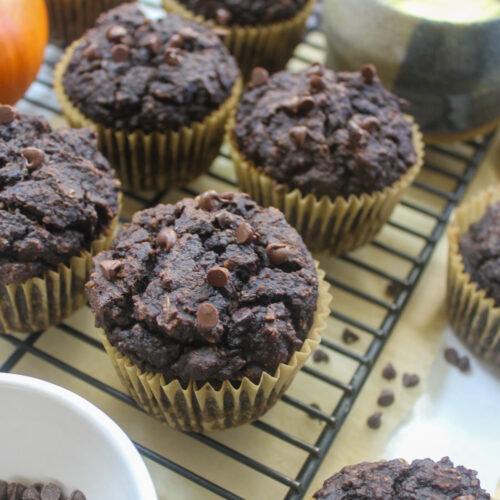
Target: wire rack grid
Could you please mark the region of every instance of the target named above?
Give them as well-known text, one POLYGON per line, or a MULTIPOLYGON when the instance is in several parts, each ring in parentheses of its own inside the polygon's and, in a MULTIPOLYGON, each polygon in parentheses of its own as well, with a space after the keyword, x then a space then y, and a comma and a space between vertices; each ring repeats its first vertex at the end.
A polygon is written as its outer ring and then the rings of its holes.
MULTIPOLYGON (((160 475, 164 468, 199 486, 200 499, 209 493, 232 500, 251 497, 263 498, 265 490, 273 483, 278 485, 276 498, 297 499, 303 498, 348 415, 388 337, 395 326, 420 278, 455 206, 459 201, 487 150, 492 136, 449 146, 428 146, 426 163, 422 173, 398 207, 387 226, 368 248, 337 259, 323 259, 322 263, 336 299, 332 307, 329 329, 322 341, 322 347, 334 360, 334 366, 350 366, 340 374, 316 363, 308 363, 299 375, 308 379, 307 388, 315 381, 321 383, 321 398, 331 400, 331 407, 323 409, 311 401, 306 390, 295 394, 292 388, 270 414, 289 413, 291 418, 283 420, 264 418, 234 432, 234 442, 246 443, 241 449, 216 436, 193 434, 179 435, 180 443, 194 440, 210 460, 217 462, 220 457, 239 464, 246 475, 257 474, 262 482, 262 490, 258 485, 251 493, 234 487, 234 483, 227 484, 202 466, 191 468, 186 460, 177 460, 168 449, 134 440, 136 446, 150 467, 156 466, 155 481, 160 475), (250 430, 301 452, 300 459, 296 461, 294 473, 284 472, 280 461, 274 466, 272 449, 263 461, 245 450, 251 437, 250 430), (315 420, 315 432, 302 436, 292 423, 293 418, 303 422, 315 420), (355 346, 345 345, 340 334, 347 328, 355 331, 363 340, 355 346), (363 287, 367 276, 376 282, 378 286, 363 287)), ((71 360, 46 347, 43 341, 48 332, 37 332, 27 336, 7 335, 2 337, 2 343, 9 343, 9 349, 0 349, 0 372, 23 371, 23 359, 29 356, 56 368, 63 374, 70 376, 141 413, 131 398, 114 385, 89 370, 74 365, 71 360)), ((133 211, 185 196, 194 196, 203 189, 211 187, 219 191, 235 189, 236 183, 227 152, 224 147, 212 168, 202 179, 172 193, 125 194, 125 213, 120 220, 125 223, 133 211)), ((61 123, 60 110, 52 90, 53 67, 60 56, 59 50, 49 46, 44 64, 36 81, 19 105, 19 109, 46 115, 55 124, 61 123)), ((289 65, 293 70, 324 58, 325 42, 320 32, 312 31, 307 36, 289 65)), ((96 354, 104 350, 95 336, 76 321, 68 320, 57 327, 58 335, 64 334, 96 354)), ((142 1, 156 15, 158 2, 153 0, 142 1)))

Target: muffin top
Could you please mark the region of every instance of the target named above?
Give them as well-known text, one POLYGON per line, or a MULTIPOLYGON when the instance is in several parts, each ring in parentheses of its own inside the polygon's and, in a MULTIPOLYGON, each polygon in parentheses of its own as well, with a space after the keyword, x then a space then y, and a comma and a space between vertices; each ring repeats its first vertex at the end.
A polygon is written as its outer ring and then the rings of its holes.
POLYGON ((263 25, 287 20, 295 16, 306 4, 308 0, 276 0, 272 1, 266 0, 177 0, 191 11, 208 19, 214 20, 217 24, 224 25, 238 25, 242 26, 251 25, 263 25))
POLYGON ((470 226, 469 230, 461 236, 459 244, 459 251, 462 256, 466 272, 470 274, 472 281, 477 283, 478 287, 486 291, 487 296, 493 298, 497 307, 500 307, 500 202, 489 206, 481 219, 470 226))
POLYGON ((393 460, 385 462, 363 463, 346 467, 326 481, 321 489, 315 493, 314 498, 330 500, 358 499, 363 500, 416 500, 421 499, 444 500, 490 500, 490 495, 480 487, 480 483, 476 476, 476 472, 460 466, 455 467, 447 456, 438 462, 434 462, 430 459, 416 460, 409 464, 402 460, 393 460))
POLYGON ((89 130, 64 129, 53 131, 44 119, 20 114, 8 106, 0 106, 0 280, 4 283, 20 283, 37 276, 80 253, 83 248, 89 249, 92 241, 98 238, 118 213, 118 196, 120 184, 115 178, 107 160, 97 151, 97 141, 94 133, 89 130))
POLYGON ((63 77, 64 89, 71 102, 94 122, 119 129, 140 129, 146 132, 167 129, 174 130, 205 118, 228 98, 239 75, 235 61, 216 34, 204 27, 171 14, 157 21, 148 20, 135 4, 125 4, 101 15, 97 20, 96 27, 88 31, 77 46, 63 77))
POLYGON ((286 185, 291 189, 298 188, 305 195, 312 193, 319 198, 324 195, 334 198, 338 196, 347 197, 381 190, 397 181, 417 160, 411 124, 404 114, 407 104, 385 89, 380 82, 372 65, 366 65, 360 72, 346 73, 335 73, 317 64, 299 73, 279 72, 270 77, 262 68, 255 69, 237 110, 235 137, 240 150, 257 168, 280 184, 286 185))
POLYGON ((54 483, 49 483, 45 484, 41 483, 37 483, 27 486, 14 482, 7 482, 0 479, 0 500, 73 500, 86 500, 85 495, 79 490, 75 490, 68 496, 64 495, 60 487, 54 483))
POLYGON ((96 316, 96 324, 104 329, 110 342, 142 369, 164 374, 167 381, 178 378, 183 384, 192 381, 217 383, 224 380, 239 381, 245 376, 257 383, 263 371, 274 374, 279 364, 288 362, 294 351, 300 349, 312 324, 318 295, 318 280, 313 260, 297 232, 287 224, 282 213, 274 208, 261 208, 245 194, 219 194, 209 191, 194 199, 184 199, 173 205, 160 205, 135 214, 131 223, 123 227, 109 251, 103 252, 94 258, 94 269, 87 287, 91 306, 96 316))

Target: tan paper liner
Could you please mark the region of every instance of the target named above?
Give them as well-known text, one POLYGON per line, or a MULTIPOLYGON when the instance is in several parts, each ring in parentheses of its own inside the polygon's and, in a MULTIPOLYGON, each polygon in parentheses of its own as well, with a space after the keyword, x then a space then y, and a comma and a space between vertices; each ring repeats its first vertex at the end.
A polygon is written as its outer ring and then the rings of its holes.
POLYGON ((204 25, 212 29, 217 28, 225 30, 229 33, 225 44, 237 60, 245 80, 249 78, 253 68, 257 66, 265 67, 271 73, 283 69, 288 61, 292 56, 295 48, 301 40, 307 20, 312 11, 315 0, 309 0, 303 8, 292 18, 285 21, 259 26, 228 26, 218 25, 215 21, 194 13, 176 0, 163 0, 163 4, 167 12, 173 12, 183 17, 204 25))
POLYGON ((474 353, 488 361, 500 366, 500 307, 496 307, 493 298, 487 297, 485 290, 479 289, 476 283, 471 280, 470 274, 466 272, 462 257, 459 251, 459 242, 461 235, 467 232, 471 224, 481 219, 489 205, 500 202, 500 186, 484 191, 467 203, 456 209, 448 230, 448 245, 447 310, 449 319, 455 333, 474 353))
POLYGON ((415 147, 417 152, 417 162, 394 184, 374 193, 358 196, 352 195, 347 199, 339 197, 333 200, 324 195, 320 200, 313 193, 303 196, 298 188, 289 192, 286 186, 277 187, 275 182, 268 176, 260 172, 251 161, 247 160, 239 150, 233 131, 235 126, 235 114, 233 113, 227 125, 227 137, 231 155, 237 174, 239 187, 261 205, 278 207, 284 214, 288 222, 299 231, 311 252, 324 252, 334 255, 341 255, 363 246, 372 241, 378 232, 389 219, 393 210, 401 198, 405 190, 416 178, 423 164, 424 148, 422 136, 416 124, 411 119, 415 147))
POLYGON ((134 131, 118 130, 96 123, 85 117, 83 113, 72 104, 64 89, 62 79, 76 46, 81 40, 77 40, 68 48, 55 68, 54 79, 54 88, 64 115, 72 126, 77 128, 87 126, 97 131, 99 149, 108 159, 116 171, 124 189, 131 191, 152 189, 158 191, 168 189, 185 184, 207 171, 220 149, 224 136, 224 127, 230 113, 237 104, 242 88, 241 78, 237 80, 228 99, 201 122, 196 122, 190 127, 183 127, 177 131, 164 131, 147 134, 139 130, 134 131))
POLYGON ((100 14, 125 2, 130 2, 136 0, 45 0, 49 14, 50 32, 50 41, 55 44, 64 47, 83 35, 88 28, 92 27, 100 14))
POLYGON ((42 277, 31 278, 20 284, 5 284, 0 281, 0 334, 17 332, 22 333, 28 333, 45 329, 60 322, 84 305, 87 299, 84 286, 90 274, 93 256, 102 251, 110 248, 118 220, 117 215, 97 239, 91 242, 90 250, 84 250, 77 256, 71 258, 68 265, 60 263, 56 270, 50 270, 44 273, 42 277))
POLYGON ((331 297, 328 284, 324 279, 325 274, 316 264, 319 281, 319 291, 317 307, 313 324, 301 349, 295 352, 287 364, 280 364, 274 376, 264 373, 259 383, 255 384, 247 378, 243 379, 239 387, 235 388, 229 381, 225 381, 217 391, 208 382, 200 388, 193 381, 184 389, 177 380, 167 383, 162 375, 149 372, 143 372, 127 357, 120 353, 109 342, 104 331, 101 329, 101 340, 120 378, 133 399, 148 413, 180 431, 206 432, 222 430, 249 423, 259 418, 275 404, 288 387, 297 373, 320 342, 320 334, 326 324, 326 320, 329 315, 331 297))

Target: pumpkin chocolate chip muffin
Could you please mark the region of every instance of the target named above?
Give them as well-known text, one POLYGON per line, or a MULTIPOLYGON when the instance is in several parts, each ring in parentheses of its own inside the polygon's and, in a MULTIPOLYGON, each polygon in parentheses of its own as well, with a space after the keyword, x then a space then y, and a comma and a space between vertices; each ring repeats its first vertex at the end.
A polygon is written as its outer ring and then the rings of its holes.
MULTIPOLYGON (((274 208, 263 209, 243 194, 207 192, 195 199, 185 199, 174 205, 161 205, 135 214, 131 224, 125 225, 109 251, 99 254, 94 261, 94 269, 87 287, 91 306, 96 316, 96 324, 105 330, 104 343, 115 362, 124 357, 137 368, 137 374, 160 375, 162 392, 169 395, 169 383, 175 381, 174 400, 179 388, 200 393, 200 402, 205 391, 243 390, 246 394, 248 384, 260 386, 268 379, 275 385, 281 377, 291 381, 286 368, 280 373, 280 367, 303 362, 317 341, 314 325, 324 310, 324 290, 319 290, 318 277, 314 262, 296 231, 287 224, 282 214, 274 208)), ((149 392, 155 394, 149 405, 160 405, 165 418, 185 419, 182 406, 168 407, 150 386, 149 392)), ((235 425, 254 419, 273 404, 277 396, 273 391, 273 401, 253 410, 251 415, 235 415, 235 425)), ((188 420, 182 424, 176 424, 178 428, 204 428, 204 424, 188 420)), ((134 381, 129 379, 126 385, 134 387, 134 381)), ((221 415, 222 421, 230 415, 221 415)))

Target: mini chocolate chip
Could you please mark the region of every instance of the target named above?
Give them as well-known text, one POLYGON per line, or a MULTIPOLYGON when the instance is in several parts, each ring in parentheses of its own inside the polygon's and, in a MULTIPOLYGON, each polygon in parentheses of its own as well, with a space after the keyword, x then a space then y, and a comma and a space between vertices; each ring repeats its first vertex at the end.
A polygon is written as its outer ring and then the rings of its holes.
POLYGON ((114 62, 119 63, 127 61, 129 57, 130 53, 130 51, 127 45, 123 44, 118 44, 114 46, 113 47, 111 51, 111 55, 114 62))
POLYGON ((146 47, 154 53, 158 53, 160 50, 162 42, 160 37, 157 34, 153 33, 149 33, 142 39, 141 44, 146 47))
POLYGON ((313 63, 307 70, 307 75, 311 76, 312 75, 324 76, 324 65, 321 63, 313 63))
POLYGON ((374 65, 372 64, 365 64, 361 69, 361 74, 364 82, 368 84, 374 83, 373 82, 376 76, 376 70, 374 65))
POLYGON ((88 47, 83 51, 83 55, 86 59, 91 60, 97 60, 102 58, 102 53, 97 44, 93 43, 92 43, 88 45, 88 47))
POLYGON ((382 375, 385 379, 390 380, 394 379, 397 375, 396 371, 392 363, 389 362, 383 369, 382 374, 382 375))
POLYGON ((231 227, 235 219, 234 218, 231 214, 226 211, 222 211, 222 212, 216 215, 216 219, 221 229, 225 229, 231 227))
POLYGON ((22 498, 22 495, 26 488, 25 486, 20 484, 20 483, 13 482, 8 484, 7 492, 8 498, 10 500, 17 500, 18 498, 22 498))
POLYGON ((240 244, 247 244, 253 242, 257 238, 257 234, 252 226, 246 222, 242 222, 236 230, 236 235, 237 239, 240 244))
POLYGON ((44 485, 41 492, 41 499, 44 500, 60 500, 62 493, 61 489, 55 484, 53 483, 49 483, 45 485, 44 485))
POLYGON ((227 268, 221 267, 213 267, 208 271, 207 275, 207 279, 210 284, 215 287, 225 287, 228 283, 230 274, 227 268))
POLYGON ((251 309, 249 308, 243 308, 239 309, 233 313, 232 318, 234 322, 237 326, 241 326, 249 323, 254 319, 254 315, 251 309))
POLYGON ((218 24, 225 25, 230 21, 231 17, 232 17, 230 12, 226 9, 223 8, 219 8, 216 10, 215 17, 218 24))
POLYGON ((126 28, 120 25, 110 25, 106 31, 106 38, 110 41, 117 41, 126 36, 127 32, 126 28))
POLYGON ((309 79, 309 84, 311 93, 318 93, 324 90, 326 85, 324 80, 322 76, 316 75, 311 75, 309 79))
POLYGON ((263 85, 267 83, 269 79, 269 74, 267 70, 261 67, 257 67, 252 70, 250 81, 253 85, 257 85, 258 86, 263 85))
POLYGON ((104 260, 99 263, 99 266, 104 276, 108 281, 112 281, 118 274, 122 267, 122 262, 119 260, 108 259, 110 260, 104 260))
POLYGON ((298 108, 301 112, 306 113, 310 111, 314 108, 316 104, 314 98, 311 96, 303 96, 305 97, 301 98, 299 103, 298 108))
POLYGON ((86 500, 86 498, 84 494, 79 490, 75 490, 68 499, 69 500, 86 500))
POLYGON ((221 41, 226 42, 229 38, 230 32, 228 29, 220 27, 214 27, 212 31, 221 41))
POLYGON ((348 328, 345 328, 342 334, 342 339, 344 343, 349 345, 354 343, 358 341, 360 336, 348 328))
POLYGON ((393 391, 389 390, 390 389, 386 389, 381 392, 377 401, 378 405, 381 406, 385 407, 391 405, 394 401, 395 399, 393 391))
POLYGON ((285 244, 279 243, 271 243, 267 245, 266 250, 267 255, 272 265, 281 265, 287 261, 290 254, 290 250, 285 244))
POLYGON ((185 40, 184 40, 183 36, 178 33, 174 33, 171 37, 168 42, 168 47, 175 48, 182 48, 184 45, 185 40))
POLYGON ((179 33, 182 38, 186 41, 186 40, 190 40, 198 38, 199 34, 198 32, 189 26, 185 26, 180 29, 179 33))
POLYGON ((197 314, 198 327, 203 330, 208 329, 212 329, 217 325, 219 318, 218 310, 215 306, 208 302, 202 304, 198 307, 197 314))
POLYGON ((403 385, 408 388, 410 388, 414 387, 418 385, 420 380, 419 376, 416 374, 411 374, 405 373, 403 376, 403 385))
POLYGON ((347 130, 349 133, 349 142, 353 147, 359 144, 366 133, 354 120, 350 120, 347 124, 347 130))
POLYGON ((170 251, 176 243, 177 237, 175 230, 171 228, 167 227, 162 229, 157 236, 157 242, 160 247, 165 251, 170 251))
POLYGON ((380 428, 381 424, 381 420, 382 414, 379 410, 371 415, 369 417, 367 420, 367 424, 369 428, 373 429, 377 429, 380 428))
POLYGON ((457 366, 458 366, 459 358, 458 352, 453 348, 446 348, 444 352, 444 357, 446 361, 452 365, 457 366))
POLYGON ((6 105, 0 105, 0 124, 5 124, 9 123, 13 121, 15 117, 15 111, 13 107, 6 105))
POLYGON ((171 48, 167 48, 164 53, 164 59, 166 63, 170 66, 176 66, 180 65, 183 59, 183 58, 179 49, 171 48))
POLYGON ((22 498, 22 500, 41 500, 41 496, 39 492, 34 486, 29 486, 24 492, 22 498))
POLYGON ((298 125, 293 127, 289 130, 289 134, 292 139, 299 147, 303 147, 304 144, 307 136, 309 132, 309 130, 306 126, 300 125, 298 125))
POLYGON ((458 363, 458 367, 462 372, 466 372, 470 370, 470 361, 468 357, 467 356, 463 356, 459 359, 458 363))
POLYGON ((31 147, 27 147, 22 149, 22 154, 28 162, 28 167, 33 169, 38 167, 44 162, 45 158, 45 153, 41 150, 37 148, 31 147))
POLYGON ((297 113, 300 102, 300 100, 298 96, 292 96, 292 97, 288 99, 288 100, 281 104, 281 107, 287 111, 294 114, 297 113))
POLYGON ((313 358, 314 362, 328 362, 330 358, 329 357, 327 353, 324 350, 320 349, 316 349, 313 354, 313 358))
POLYGON ((393 281, 387 285, 386 289, 386 293, 393 298, 397 298, 402 291, 404 290, 404 286, 397 282, 393 281))
POLYGON ((7 500, 8 483, 5 481, 4 480, 0 480, 0 500, 7 500))
POLYGON ((371 133, 380 128, 380 123, 378 119, 376 117, 372 116, 367 116, 369 117, 364 118, 360 124, 361 127, 365 130, 371 133))
POLYGON ((214 190, 209 190, 197 196, 196 200, 198 204, 198 207, 204 210, 211 211, 217 207, 218 193, 214 190))
MULTIPOLYGON (((309 406, 317 410, 322 411, 320 406, 316 403, 312 402, 309 406)), ((319 417, 315 414, 311 412, 309 412, 308 415, 310 418, 315 419, 319 419, 319 417)))

